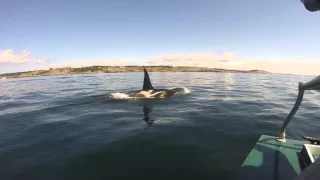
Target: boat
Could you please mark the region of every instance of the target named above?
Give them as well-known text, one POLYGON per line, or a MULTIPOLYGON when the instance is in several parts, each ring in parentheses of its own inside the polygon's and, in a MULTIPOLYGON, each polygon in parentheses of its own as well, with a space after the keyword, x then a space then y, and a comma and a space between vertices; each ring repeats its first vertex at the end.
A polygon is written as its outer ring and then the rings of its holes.
POLYGON ((261 135, 252 149, 238 170, 236 176, 237 180, 287 180, 320 180, 320 138, 304 136, 300 139, 286 139, 286 130, 291 120, 294 116, 303 100, 304 92, 308 90, 320 90, 320 75, 306 83, 299 82, 298 87, 298 96, 294 106, 281 127, 279 136, 261 135))
POLYGON ((3 80, 8 79, 5 77, 1 77, 0 79, 3 80))

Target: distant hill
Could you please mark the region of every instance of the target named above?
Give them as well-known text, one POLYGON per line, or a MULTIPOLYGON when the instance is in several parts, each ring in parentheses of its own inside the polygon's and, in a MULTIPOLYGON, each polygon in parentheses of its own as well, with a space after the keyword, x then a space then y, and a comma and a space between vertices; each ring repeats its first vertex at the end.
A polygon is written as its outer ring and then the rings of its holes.
POLYGON ((105 73, 109 73, 130 72, 143 72, 144 67, 150 72, 216 72, 239 73, 244 73, 267 74, 271 74, 270 72, 259 70, 251 70, 247 71, 241 70, 231 70, 214 68, 194 67, 182 67, 162 66, 90 66, 92 67, 72 68, 67 67, 65 68, 60 68, 45 70, 39 70, 23 72, 0 74, 0 79, 5 77, 6 78, 20 78, 24 77, 47 76, 59 75, 78 74, 86 74, 105 73))

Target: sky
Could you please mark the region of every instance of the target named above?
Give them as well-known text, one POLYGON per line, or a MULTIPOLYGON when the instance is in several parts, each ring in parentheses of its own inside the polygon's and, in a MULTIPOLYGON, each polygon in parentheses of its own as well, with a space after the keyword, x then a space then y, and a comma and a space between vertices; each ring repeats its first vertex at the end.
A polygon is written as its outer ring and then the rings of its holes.
POLYGON ((265 70, 277 73, 284 73, 310 75, 318 75, 320 62, 319 52, 320 44, 320 16, 315 12, 308 12, 299 0, 268 0, 264 1, 254 0, 156 0, 57 0, 53 1, 43 0, 0 0, 0 73, 4 73, 40 69, 63 67, 74 67, 96 65, 174 65, 197 66, 244 70, 255 69, 265 70))

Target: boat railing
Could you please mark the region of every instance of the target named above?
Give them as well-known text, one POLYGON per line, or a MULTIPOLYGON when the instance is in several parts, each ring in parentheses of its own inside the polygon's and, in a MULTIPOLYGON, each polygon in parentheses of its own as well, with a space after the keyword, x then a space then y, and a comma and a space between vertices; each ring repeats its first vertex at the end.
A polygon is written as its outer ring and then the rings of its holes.
POLYGON ((298 87, 299 90, 296 102, 290 113, 288 115, 281 128, 281 131, 279 137, 277 137, 277 141, 284 142, 286 142, 286 137, 285 139, 286 133, 286 129, 291 120, 299 108, 301 103, 303 99, 305 89, 306 90, 319 90, 320 88, 320 75, 310 81, 305 83, 303 83, 299 82, 298 87))

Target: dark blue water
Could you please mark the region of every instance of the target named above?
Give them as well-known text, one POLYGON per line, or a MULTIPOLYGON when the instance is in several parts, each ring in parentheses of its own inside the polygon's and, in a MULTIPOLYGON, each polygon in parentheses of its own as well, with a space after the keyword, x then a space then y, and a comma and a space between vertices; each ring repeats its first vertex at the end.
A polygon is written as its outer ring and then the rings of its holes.
MULTIPOLYGON (((247 74, 235 73, 150 73, 154 86, 159 88, 170 87, 185 87, 191 90, 191 94, 160 100, 137 100, 115 99, 111 97, 110 93, 125 92, 140 89, 142 85, 143 73, 108 74, 42 77, 4 80, 0 81, 0 179, 28 179, 32 180, 69 179, 178 179, 232 179, 237 169, 242 163, 261 134, 277 135, 284 120, 294 104, 297 93, 297 85, 299 81, 305 82, 313 78, 309 76, 247 74)), ((287 129, 287 137, 300 139, 300 135, 319 136, 320 121, 320 93, 316 91, 307 91, 300 109, 287 129)))

